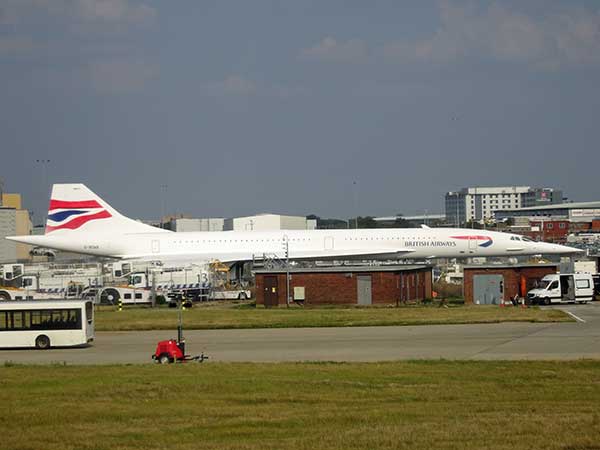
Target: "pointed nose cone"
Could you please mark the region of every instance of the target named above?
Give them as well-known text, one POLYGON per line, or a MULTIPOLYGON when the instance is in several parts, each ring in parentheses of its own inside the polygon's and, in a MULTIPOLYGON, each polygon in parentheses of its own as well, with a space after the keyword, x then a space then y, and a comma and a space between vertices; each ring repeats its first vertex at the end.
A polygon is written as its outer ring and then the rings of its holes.
POLYGON ((571 255, 575 255, 585 253, 585 251, 577 248, 562 245, 546 243, 543 243, 542 248, 541 247, 542 253, 550 254, 571 255))

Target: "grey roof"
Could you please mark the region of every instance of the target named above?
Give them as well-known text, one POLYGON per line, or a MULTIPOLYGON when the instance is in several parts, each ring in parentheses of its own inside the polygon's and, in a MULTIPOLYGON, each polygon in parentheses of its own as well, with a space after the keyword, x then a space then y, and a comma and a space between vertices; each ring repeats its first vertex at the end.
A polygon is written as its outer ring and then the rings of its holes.
POLYGON ((530 268, 545 267, 556 268, 560 265, 557 263, 543 263, 539 264, 533 263, 529 264, 525 263, 521 263, 517 264, 483 264, 479 265, 475 264, 469 265, 465 265, 462 270, 475 269, 511 269, 530 268))
POLYGON ((394 221, 398 219, 402 219, 410 221, 411 220, 417 221, 418 220, 442 220, 446 218, 445 214, 426 214, 422 215, 402 216, 394 216, 374 217, 373 220, 378 221, 394 221))
MULTIPOLYGON (((391 266, 337 266, 321 267, 299 268, 290 268, 289 273, 346 273, 385 272, 397 272, 427 269, 431 269, 431 266, 427 265, 395 265, 391 266)), ((258 269, 254 271, 257 274, 267 274, 271 273, 278 274, 286 273, 286 269, 258 269)))
POLYGON ((593 201, 591 202, 581 202, 563 203, 546 205, 529 207, 508 209, 495 210, 495 212, 504 212, 527 211, 543 210, 566 209, 596 209, 600 208, 600 201, 593 201))

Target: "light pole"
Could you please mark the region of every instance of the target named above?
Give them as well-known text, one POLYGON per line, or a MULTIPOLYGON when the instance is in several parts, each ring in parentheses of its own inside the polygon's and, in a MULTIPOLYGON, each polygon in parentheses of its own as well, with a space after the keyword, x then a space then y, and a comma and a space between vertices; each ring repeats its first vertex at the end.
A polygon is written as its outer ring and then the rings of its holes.
POLYGON ((168 184, 163 184, 160 186, 161 192, 161 207, 160 228, 164 228, 163 220, 165 215, 166 199, 166 193, 168 188, 168 184))
POLYGON ((353 192, 354 202, 355 222, 355 229, 358 229, 358 188, 357 181, 353 181, 353 192))
POLYGON ((289 239, 287 235, 283 235, 283 243, 284 251, 286 262, 286 306, 289 307, 290 301, 290 277, 289 254, 289 239))
MULTIPOLYGON (((41 167, 42 171, 42 183, 43 183, 41 191, 42 195, 42 199, 44 199, 46 195, 47 184, 48 184, 47 168, 51 160, 47 159, 36 159, 36 163, 41 167)), ((44 203, 42 203, 41 209, 41 213, 39 216, 43 226, 44 222, 45 224, 46 218, 46 214, 47 210, 45 208, 44 203)))

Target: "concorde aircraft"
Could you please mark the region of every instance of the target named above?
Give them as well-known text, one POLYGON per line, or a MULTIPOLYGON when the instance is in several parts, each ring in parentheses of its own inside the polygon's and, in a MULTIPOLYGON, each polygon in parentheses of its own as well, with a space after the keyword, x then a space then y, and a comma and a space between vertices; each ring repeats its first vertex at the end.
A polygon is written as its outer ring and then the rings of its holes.
POLYGON ((502 256, 545 254, 575 254, 581 250, 561 245, 539 242, 514 234, 481 230, 454 228, 384 229, 306 230, 195 232, 174 232, 150 226, 123 216, 83 184, 54 184, 52 190, 45 235, 12 236, 6 239, 32 245, 104 257, 169 262, 195 262, 218 260, 222 262, 248 261, 266 254, 282 257, 287 251, 291 260, 312 259, 316 260, 335 259, 415 259, 502 256))

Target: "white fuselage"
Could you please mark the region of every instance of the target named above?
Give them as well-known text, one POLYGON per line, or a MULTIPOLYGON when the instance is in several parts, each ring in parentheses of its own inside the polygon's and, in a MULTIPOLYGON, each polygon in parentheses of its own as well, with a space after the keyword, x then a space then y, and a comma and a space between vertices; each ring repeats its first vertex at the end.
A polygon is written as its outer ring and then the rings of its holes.
POLYGON ((11 236, 6 239, 36 246, 93 255, 116 258, 202 262, 214 260, 225 262, 247 261, 265 256, 283 258, 288 255, 290 259, 409 259, 546 254, 568 254, 580 251, 569 247, 531 241, 517 235, 480 230, 452 228, 311 230, 197 232, 172 232, 147 225, 122 215, 82 183, 53 184, 49 207, 46 234, 42 236, 11 236))
POLYGON ((156 232, 132 233, 98 232, 92 233, 64 232, 58 231, 46 236, 30 236, 36 240, 30 243, 63 250, 102 256, 124 258, 165 259, 186 259, 232 261, 246 261, 267 254, 284 258, 287 246, 290 259, 344 259, 409 258, 413 259, 526 255, 541 254, 565 254, 577 252, 573 248, 552 244, 527 240, 513 234, 480 230, 449 228, 431 228, 402 229, 317 230, 288 230, 261 232, 257 231, 243 232, 230 231, 220 232, 166 232, 160 229, 156 232))

